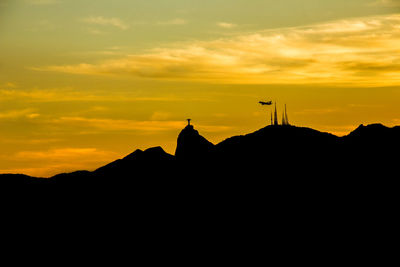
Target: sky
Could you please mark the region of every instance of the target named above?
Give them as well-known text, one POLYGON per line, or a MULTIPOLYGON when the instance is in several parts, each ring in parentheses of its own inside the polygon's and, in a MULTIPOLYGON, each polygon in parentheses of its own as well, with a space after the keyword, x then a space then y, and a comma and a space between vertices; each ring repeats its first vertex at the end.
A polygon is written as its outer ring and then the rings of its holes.
POLYGON ((271 108, 259 105, 260 100, 276 102, 280 115, 286 103, 291 124, 308 127, 342 136, 347 134, 361 124, 382 123, 388 126, 400 125, 400 0, 142 0, 0 0, 0 148, 0 173, 23 173, 36 176, 48 177, 54 174, 82 169, 93 170, 111 161, 123 157, 137 149, 161 146, 169 153, 174 154, 177 136, 189 117, 200 133, 214 144, 231 136, 250 133, 269 124, 271 108))

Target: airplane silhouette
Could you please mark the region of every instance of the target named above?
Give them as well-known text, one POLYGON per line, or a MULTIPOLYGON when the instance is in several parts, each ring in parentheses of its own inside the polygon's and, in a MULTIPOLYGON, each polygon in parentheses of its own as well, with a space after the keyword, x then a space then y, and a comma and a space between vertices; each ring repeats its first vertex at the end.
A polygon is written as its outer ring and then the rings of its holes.
POLYGON ((262 105, 272 105, 272 101, 264 102, 265 101, 260 101, 258 102, 262 105))

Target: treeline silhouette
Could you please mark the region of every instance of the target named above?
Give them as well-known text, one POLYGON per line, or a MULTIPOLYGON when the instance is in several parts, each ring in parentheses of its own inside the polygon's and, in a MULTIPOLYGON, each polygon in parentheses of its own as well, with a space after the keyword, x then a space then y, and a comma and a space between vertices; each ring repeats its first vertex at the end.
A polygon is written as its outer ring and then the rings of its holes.
POLYGON ((318 184, 325 187, 362 186, 375 180, 392 178, 397 171, 397 154, 400 148, 400 127, 389 128, 380 124, 373 124, 367 126, 361 125, 347 136, 340 137, 308 128, 285 125, 268 126, 250 134, 231 137, 218 144, 214 145, 205 138, 190 124, 179 133, 175 155, 168 154, 160 147, 151 148, 144 151, 138 150, 122 159, 117 160, 92 172, 84 171, 60 174, 50 178, 37 178, 24 175, 0 174, 0 184, 55 184, 81 186, 90 185, 127 185, 132 186, 149 185, 169 189, 186 187, 195 189, 227 186, 246 187, 253 185, 270 185, 288 183, 293 187, 300 186, 304 188, 318 184))

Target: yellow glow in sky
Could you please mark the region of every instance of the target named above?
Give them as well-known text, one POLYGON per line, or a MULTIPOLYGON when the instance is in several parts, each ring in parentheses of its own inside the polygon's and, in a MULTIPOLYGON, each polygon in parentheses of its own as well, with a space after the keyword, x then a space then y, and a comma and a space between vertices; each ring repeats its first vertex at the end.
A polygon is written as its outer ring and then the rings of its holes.
POLYGON ((257 104, 259 100, 277 101, 280 112, 286 102, 291 123, 344 136, 359 125, 378 122, 391 126, 400 124, 400 2, 396 0, 302 0, 271 1, 267 0, 201 0, 140 1, 136 0, 75 0, 5 0, 0 3, 0 167, 0 173, 22 173, 39 176, 49 176, 57 173, 82 169, 91 170, 130 153, 135 149, 161 145, 168 153, 174 153, 177 135, 186 123, 185 119, 191 117, 196 130, 215 144, 230 136, 252 132, 269 123, 269 110, 257 104))

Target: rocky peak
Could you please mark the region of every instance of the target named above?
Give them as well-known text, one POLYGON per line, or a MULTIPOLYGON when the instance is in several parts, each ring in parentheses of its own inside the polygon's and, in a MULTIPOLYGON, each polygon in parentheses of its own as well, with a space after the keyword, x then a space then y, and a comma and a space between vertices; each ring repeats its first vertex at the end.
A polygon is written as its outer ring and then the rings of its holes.
POLYGON ((202 136, 199 133, 192 125, 187 125, 181 132, 178 137, 176 150, 175 155, 178 160, 187 160, 200 159, 205 156, 209 152, 210 152, 214 145, 202 136))

